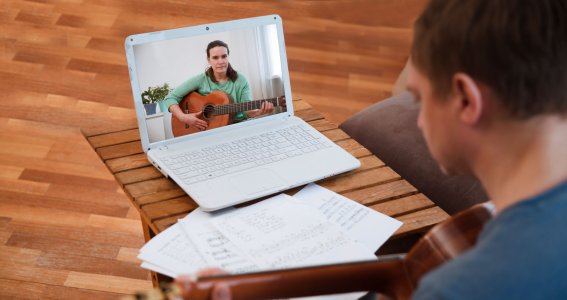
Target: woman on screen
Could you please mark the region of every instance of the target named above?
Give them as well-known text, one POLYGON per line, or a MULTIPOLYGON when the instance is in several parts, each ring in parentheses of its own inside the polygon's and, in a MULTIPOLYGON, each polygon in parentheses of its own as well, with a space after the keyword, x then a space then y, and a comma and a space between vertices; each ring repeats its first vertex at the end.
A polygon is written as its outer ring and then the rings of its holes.
MULTIPOLYGON (((208 123, 203 117, 203 111, 200 111, 191 113, 182 109, 179 104, 185 96, 194 91, 201 95, 206 96, 215 91, 221 91, 228 95, 236 103, 241 103, 253 100, 252 99, 249 82, 243 75, 234 70, 229 62, 229 49, 227 44, 219 40, 216 40, 209 43, 206 50, 207 58, 209 65, 205 72, 191 78, 183 83, 166 96, 165 101, 166 106, 176 119, 185 124, 189 127, 201 131, 207 129, 208 123)), ((233 113, 232 123, 239 122, 265 114, 271 113, 274 109, 273 104, 267 101, 262 103, 261 108, 233 113)))

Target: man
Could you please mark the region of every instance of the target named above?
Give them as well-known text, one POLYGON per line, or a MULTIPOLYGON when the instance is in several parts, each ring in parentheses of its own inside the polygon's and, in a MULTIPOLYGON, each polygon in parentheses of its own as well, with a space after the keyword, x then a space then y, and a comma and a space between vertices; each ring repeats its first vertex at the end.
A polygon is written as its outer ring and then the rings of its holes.
POLYGON ((424 135, 430 151, 445 173, 467 173, 479 178, 496 208, 496 215, 485 227, 475 247, 461 256, 433 271, 421 280, 414 299, 567 299, 567 261, 564 254, 567 246, 567 0, 432 0, 415 24, 414 41, 408 78, 408 88, 422 105, 417 123, 424 135))
MULTIPOLYGON (((496 215, 484 228, 475 246, 471 250, 427 274, 421 281, 414 295, 414 299, 567 299, 567 213, 567 0, 432 0, 416 22, 407 86, 421 105, 418 124, 424 135, 430 151, 446 174, 471 174, 480 179, 496 208, 496 215)), ((224 286, 217 286, 218 299, 228 299, 229 291, 224 286)))

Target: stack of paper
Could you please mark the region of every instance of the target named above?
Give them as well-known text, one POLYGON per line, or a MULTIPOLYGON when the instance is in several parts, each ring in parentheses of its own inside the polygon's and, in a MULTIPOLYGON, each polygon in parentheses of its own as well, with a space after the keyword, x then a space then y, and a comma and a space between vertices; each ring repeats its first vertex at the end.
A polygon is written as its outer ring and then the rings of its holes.
POLYGON ((197 209, 149 241, 140 251, 139 258, 143 261, 142 267, 167 275, 174 278, 184 274, 191 274, 207 267, 218 267, 230 273, 241 273, 255 271, 376 259, 374 252, 401 226, 401 222, 372 210, 358 203, 312 183, 292 197, 282 194, 252 205, 237 209, 233 208, 214 213, 207 213, 197 209))

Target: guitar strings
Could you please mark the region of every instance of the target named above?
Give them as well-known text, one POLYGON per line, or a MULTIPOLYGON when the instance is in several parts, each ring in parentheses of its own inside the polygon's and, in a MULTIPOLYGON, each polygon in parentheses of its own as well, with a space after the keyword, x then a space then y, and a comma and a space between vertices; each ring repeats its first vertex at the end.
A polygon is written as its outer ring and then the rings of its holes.
POLYGON ((210 109, 214 111, 213 115, 220 115, 255 109, 260 108, 262 102, 267 101, 272 103, 272 104, 277 106, 277 102, 279 97, 274 97, 276 98, 271 98, 246 102, 238 103, 227 104, 215 106, 207 106, 205 109, 208 114, 210 109))

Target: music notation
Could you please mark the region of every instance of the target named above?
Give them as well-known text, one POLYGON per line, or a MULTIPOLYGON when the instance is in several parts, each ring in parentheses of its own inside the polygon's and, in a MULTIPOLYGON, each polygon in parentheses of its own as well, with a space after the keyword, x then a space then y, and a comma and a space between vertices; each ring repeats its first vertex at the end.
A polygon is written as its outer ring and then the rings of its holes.
POLYGON ((197 250, 191 240, 187 239, 181 229, 181 225, 178 223, 173 225, 155 237, 149 242, 141 248, 138 258, 145 262, 141 266, 172 277, 176 277, 180 274, 195 272, 207 266, 206 262, 202 256, 197 250))
POLYGON ((179 221, 183 229, 187 236, 194 244, 196 248, 207 263, 209 267, 217 267, 234 274, 245 273, 261 269, 249 256, 238 248, 217 229, 210 221, 211 215, 200 210, 196 210, 188 217, 179 221))
MULTIPOLYGON (((326 189, 314 184, 310 184, 292 197, 282 194, 246 207, 226 209, 220 212, 208 213, 197 209, 148 242, 141 250, 138 257, 143 260, 142 267, 174 277, 195 272, 206 267, 218 267, 230 273, 243 273, 255 271, 327 264, 375 259, 374 252, 381 245, 400 227, 400 222, 326 189)), ((340 299, 355 299, 361 295, 358 293, 340 297, 340 299)))
POLYGON ((283 268, 357 260, 367 260, 375 257, 373 252, 352 240, 335 224, 328 220, 313 208, 300 202, 289 196, 282 194, 256 204, 212 219, 213 224, 229 239, 233 241, 236 246, 242 249, 261 264, 273 268, 283 268))
POLYGON ((327 219, 339 225, 342 229, 346 231, 349 237, 360 242, 374 252, 402 225, 402 222, 375 211, 370 208, 356 202, 316 184, 310 184, 294 195, 294 198, 309 206, 313 207, 323 214, 327 219))

